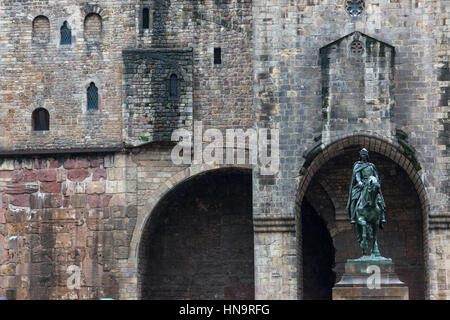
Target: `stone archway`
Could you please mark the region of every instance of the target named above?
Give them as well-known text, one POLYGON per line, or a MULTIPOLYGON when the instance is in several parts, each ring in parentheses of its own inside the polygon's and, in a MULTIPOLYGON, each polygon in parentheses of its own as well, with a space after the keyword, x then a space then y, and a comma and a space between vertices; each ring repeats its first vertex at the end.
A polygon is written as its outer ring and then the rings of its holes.
MULTIPOLYGON (((332 238, 336 254, 336 272, 338 281, 346 259, 360 257, 360 251, 354 238, 354 231, 349 222, 345 212, 345 205, 347 198, 352 165, 358 158, 358 150, 363 147, 369 150, 372 162, 377 166, 382 182, 383 193, 388 207, 388 223, 380 238, 382 254, 393 258, 399 278, 410 287, 410 299, 423 299, 427 297, 427 239, 426 234, 428 203, 424 187, 420 177, 412 164, 393 143, 378 137, 368 136, 351 136, 322 147, 313 160, 303 170, 296 202, 299 225, 302 215, 302 206, 306 200, 325 222, 332 238)), ((303 282, 303 261, 299 258, 299 288, 308 287, 303 282)), ((299 296, 303 298, 303 292, 299 291, 299 296)), ((296 230, 301 230, 300 224, 296 230)), ((298 252, 303 252, 301 246, 298 252)), ((303 241, 299 241, 299 247, 303 241)))
POLYGON ((203 172, 181 182, 166 192, 154 207, 143 228, 137 255, 138 261, 138 279, 141 299, 254 299, 254 274, 251 169, 224 168, 203 172))

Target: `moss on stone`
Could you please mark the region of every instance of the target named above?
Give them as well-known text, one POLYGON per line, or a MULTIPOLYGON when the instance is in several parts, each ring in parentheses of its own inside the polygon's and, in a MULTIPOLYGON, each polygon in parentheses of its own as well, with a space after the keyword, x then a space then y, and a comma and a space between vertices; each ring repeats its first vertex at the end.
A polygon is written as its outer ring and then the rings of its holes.
POLYGON ((306 157, 305 164, 304 162, 303 168, 307 169, 312 162, 322 151, 321 145, 319 143, 319 145, 309 152, 307 156, 306 157))

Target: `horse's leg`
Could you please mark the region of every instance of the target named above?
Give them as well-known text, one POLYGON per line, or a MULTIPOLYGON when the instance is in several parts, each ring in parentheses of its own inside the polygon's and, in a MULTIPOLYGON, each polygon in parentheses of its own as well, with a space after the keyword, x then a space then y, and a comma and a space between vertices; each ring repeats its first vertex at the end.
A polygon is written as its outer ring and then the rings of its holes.
POLYGON ((366 228, 367 228, 365 219, 360 222, 361 224, 362 232, 362 236, 361 245, 360 243, 362 250, 362 254, 365 255, 366 255, 368 246, 367 241, 367 232, 366 228))
POLYGON ((372 255, 373 255, 377 257, 381 256, 380 255, 380 254, 377 242, 377 234, 379 226, 381 222, 379 220, 378 223, 374 223, 372 226, 373 230, 373 238, 372 255))

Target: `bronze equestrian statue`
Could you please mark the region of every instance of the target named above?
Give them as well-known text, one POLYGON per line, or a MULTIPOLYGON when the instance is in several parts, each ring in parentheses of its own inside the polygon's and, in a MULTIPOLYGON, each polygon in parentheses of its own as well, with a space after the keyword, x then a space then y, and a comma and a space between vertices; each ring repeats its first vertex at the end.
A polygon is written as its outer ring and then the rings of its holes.
POLYGON ((371 253, 371 257, 381 257, 378 247, 377 240, 377 234, 379 227, 381 230, 386 222, 385 214, 386 206, 381 191, 379 176, 374 164, 369 162, 369 155, 367 150, 363 148, 360 152, 360 160, 355 163, 353 167, 353 171, 349 191, 349 196, 346 209, 350 217, 350 223, 355 225, 357 233, 358 241, 362 249, 363 256, 367 256, 368 240, 373 242, 371 253))

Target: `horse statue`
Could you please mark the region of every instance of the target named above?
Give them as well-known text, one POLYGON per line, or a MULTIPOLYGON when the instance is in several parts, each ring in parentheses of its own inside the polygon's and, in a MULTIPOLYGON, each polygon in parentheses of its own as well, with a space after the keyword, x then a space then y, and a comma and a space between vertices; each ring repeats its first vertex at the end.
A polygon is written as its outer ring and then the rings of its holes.
POLYGON ((368 250, 368 241, 372 242, 371 256, 376 258, 381 257, 377 241, 377 237, 378 229, 382 229, 385 222, 385 203, 381 191, 381 187, 377 171, 374 165, 368 161, 369 158, 367 149, 362 149, 360 153, 360 161, 356 162, 353 168, 352 180, 351 181, 347 206, 347 211, 350 217, 350 222, 355 225, 357 233, 357 238, 363 253, 363 257, 367 256, 368 250))
POLYGON ((381 223, 381 215, 383 208, 381 202, 380 184, 378 180, 375 176, 370 176, 363 188, 361 195, 356 205, 356 225, 358 240, 362 249, 363 256, 367 255, 368 241, 372 241, 372 245, 371 256, 380 257, 380 254, 377 242, 377 233, 381 223))

